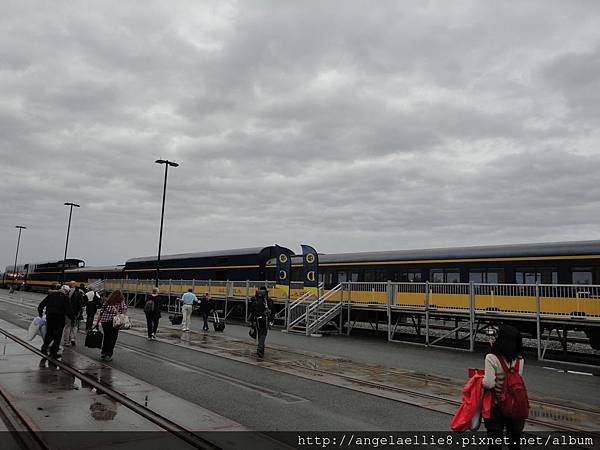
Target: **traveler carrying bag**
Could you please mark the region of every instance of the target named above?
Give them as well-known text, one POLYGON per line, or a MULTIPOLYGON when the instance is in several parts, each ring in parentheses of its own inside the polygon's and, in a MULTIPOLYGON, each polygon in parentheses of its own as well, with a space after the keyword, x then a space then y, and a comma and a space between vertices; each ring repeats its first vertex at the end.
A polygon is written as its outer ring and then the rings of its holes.
POLYGON ((183 320, 183 314, 181 313, 176 313, 169 315, 169 319, 172 325, 181 325, 183 320))
POLYGON ((126 314, 117 314, 113 319, 113 327, 118 330, 124 329, 125 330, 130 329, 132 324, 129 318, 126 314))
POLYGON ((214 330, 218 332, 222 332, 223 331, 225 327, 225 323, 220 321, 217 311, 213 311, 213 317, 214 321, 213 322, 214 330))
POLYGON ((97 326, 89 331, 86 335, 85 342, 85 346, 89 348, 102 348, 103 334, 99 330, 97 326))
POLYGON ((144 312, 147 313, 153 313, 154 311, 154 301, 152 300, 147 300, 144 306, 144 312))
POLYGON ((518 358, 514 367, 509 367, 503 356, 496 355, 502 366, 505 375, 505 379, 500 394, 497 395, 498 406, 503 416, 515 420, 522 420, 528 418, 529 410, 529 405, 528 396, 524 381, 519 372, 520 361, 518 358))

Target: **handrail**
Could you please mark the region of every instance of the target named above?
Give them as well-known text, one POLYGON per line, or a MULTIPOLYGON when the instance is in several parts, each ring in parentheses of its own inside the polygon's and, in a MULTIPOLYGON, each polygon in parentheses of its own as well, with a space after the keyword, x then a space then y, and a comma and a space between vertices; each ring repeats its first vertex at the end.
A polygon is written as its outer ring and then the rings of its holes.
POLYGON ((306 331, 307 335, 312 333, 317 330, 327 322, 328 322, 331 317, 335 316, 338 310, 341 310, 343 303, 340 301, 334 305, 323 314, 315 320, 308 326, 306 331))

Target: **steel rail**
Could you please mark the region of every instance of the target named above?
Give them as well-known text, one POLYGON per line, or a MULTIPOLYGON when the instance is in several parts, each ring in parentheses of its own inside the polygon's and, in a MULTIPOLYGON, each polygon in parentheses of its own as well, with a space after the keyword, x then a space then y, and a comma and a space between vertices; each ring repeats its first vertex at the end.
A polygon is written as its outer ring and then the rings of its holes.
MULTIPOLYGON (((365 380, 351 376, 337 373, 332 374, 326 370, 274 360, 267 360, 268 363, 296 370, 301 369, 323 375, 332 375, 353 383, 366 386, 377 389, 379 391, 390 391, 412 396, 449 404, 457 407, 461 405, 461 402, 449 399, 432 394, 428 394, 412 390, 372 381, 365 380)), ((529 418, 526 422, 550 428, 556 431, 560 431, 583 432, 600 438, 600 432, 591 431, 575 427, 565 425, 561 425, 543 420, 529 418)), ((580 412, 591 413, 596 415, 600 414, 596 412, 572 407, 567 407, 543 401, 539 402, 536 403, 549 405, 555 407, 560 407, 562 411, 575 413, 580 412)), ((209 345, 203 342, 202 347, 215 350, 223 351, 223 347, 209 345)), ((236 350, 226 350, 231 354, 242 357, 247 357, 247 354, 236 350)), ((298 354, 305 356, 316 357, 313 355, 308 355, 287 350, 276 350, 292 354, 298 354)), ((203 352, 226 359, 228 359, 224 356, 207 352, 203 352)), ((454 386, 435 381, 439 384, 450 387, 454 386)), ((235 341, 250 346, 252 345, 243 341, 235 341)), ((406 401, 395 399, 391 399, 403 403, 407 403, 406 401)), ((178 346, 180 345, 162 341, 165 343, 178 346)), ((202 351, 201 347, 196 347, 197 351, 202 351)), ((413 375, 406 375, 418 379, 418 377, 413 375)), ((352 389, 345 386, 338 386, 347 389, 352 389)), ((450 412, 445 414, 452 415, 450 412)), ((188 345, 184 348, 190 348, 188 345)))
POLYGON ((42 438, 23 414, 15 407, 2 388, 0 388, 0 420, 5 423, 11 435, 19 447, 28 450, 51 450, 42 438))
POLYGON ((82 381, 90 385, 114 400, 163 429, 189 444, 194 448, 210 450, 218 450, 222 448, 182 426, 138 403, 110 387, 85 374, 63 362, 50 357, 44 354, 39 350, 6 330, 0 328, 0 333, 42 358, 59 367, 66 372, 78 378, 82 381))

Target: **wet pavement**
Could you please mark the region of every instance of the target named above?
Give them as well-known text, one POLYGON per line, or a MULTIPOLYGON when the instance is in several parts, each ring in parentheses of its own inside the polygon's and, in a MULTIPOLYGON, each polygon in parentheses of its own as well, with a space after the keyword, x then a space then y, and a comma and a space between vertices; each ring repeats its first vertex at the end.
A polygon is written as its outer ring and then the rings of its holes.
MULTIPOLYGON (((253 342, 239 340, 215 333, 193 332, 183 332, 173 327, 168 331, 161 333, 161 341, 180 346, 190 347, 198 351, 294 375, 399 401, 427 409, 453 415, 461 401, 462 384, 454 380, 426 373, 385 367, 381 365, 370 365, 343 358, 310 352, 294 350, 279 346, 269 348, 268 354, 263 360, 255 357, 255 347, 253 342)), ((562 427, 575 427, 582 430, 593 431, 600 430, 600 407, 597 403, 587 404, 564 400, 559 403, 553 403, 542 398, 530 397, 531 406, 530 419, 526 429, 532 431, 546 431, 562 427), (546 424, 533 423, 535 419, 546 424)), ((127 333, 144 334, 144 324, 134 319, 134 327, 127 333)))
MULTIPOLYGON (((479 362, 479 355, 420 349, 417 356, 417 349, 413 347, 365 341, 358 342, 356 338, 319 339, 285 335, 273 329, 269 336, 267 357, 261 361, 254 356, 255 348, 252 339, 240 337, 247 333, 247 328, 227 325, 225 334, 195 332, 183 333, 176 327, 170 327, 164 313, 159 330, 160 343, 241 363, 326 384, 412 405, 424 410, 446 414, 453 414, 459 401, 464 381, 451 376, 426 370, 409 370, 418 356, 422 366, 429 368, 431 363, 452 364, 461 368, 478 365, 464 361, 479 362), (343 340, 347 346, 359 347, 357 360, 346 356, 334 356, 305 349, 321 349, 331 342, 333 349, 340 348, 343 340), (386 358, 391 348, 402 349, 399 360, 406 354, 410 354, 406 367, 396 368, 390 365, 399 358, 386 358), (291 342, 298 345, 278 345, 271 342, 291 342), (365 354, 364 348, 376 353, 365 354), (429 359, 441 355, 438 361, 429 359), (451 362, 446 362, 443 358, 449 358, 451 362), (383 347, 375 350, 375 345, 383 347)), ((546 425, 528 424, 528 430, 542 430, 560 426, 567 426, 594 431, 600 429, 600 409, 595 401, 591 403, 580 400, 589 399, 589 395, 577 391, 588 386, 594 391, 598 386, 598 377, 562 377, 554 373, 544 373, 542 367, 528 364, 528 386, 532 385, 530 371, 542 380, 551 379, 562 386, 561 397, 533 395, 531 418, 544 421, 546 425), (573 389, 567 392, 564 388, 565 381, 574 382, 573 389)), ((134 321, 134 328, 126 333, 135 336, 145 336, 145 323, 142 312, 133 310, 129 312, 134 321)), ((158 357, 141 346, 122 342, 124 350, 140 357, 153 358, 158 357)), ((279 398, 290 404, 299 401, 296 396, 266 389, 261 395, 279 398)), ((172 359, 169 354, 160 357, 165 364, 182 364, 173 351, 172 359)), ((202 322, 194 317, 192 328, 199 328, 202 322)), ((529 393, 536 392, 537 384, 529 393)))
MULTIPOLYGON (((162 429, 74 376, 39 358, 23 347, 2 335, 0 339, 0 387, 13 404, 30 420, 34 428, 45 431, 158 431, 162 429)), ((241 431, 247 429, 235 422, 166 392, 141 380, 132 377, 98 361, 93 360, 76 352, 64 352, 63 361, 105 385, 109 386, 141 404, 191 430, 206 431, 241 431)), ((0 327, 20 337, 26 336, 24 330, 0 319, 0 327)), ((39 336, 34 344, 41 344, 39 336)))

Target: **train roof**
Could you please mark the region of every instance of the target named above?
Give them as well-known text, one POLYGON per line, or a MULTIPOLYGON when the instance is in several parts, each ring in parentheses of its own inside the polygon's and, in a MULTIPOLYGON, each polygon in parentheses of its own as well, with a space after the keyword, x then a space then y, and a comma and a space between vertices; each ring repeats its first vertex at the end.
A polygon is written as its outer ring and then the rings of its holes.
MULTIPOLYGON (((365 252, 326 254, 319 253, 319 264, 406 261, 468 259, 489 258, 510 258, 523 257, 528 258, 554 256, 600 255, 600 240, 590 240, 586 241, 577 241, 500 245, 438 248, 365 252)), ((292 259, 295 264, 301 264, 301 256, 297 255, 292 259)), ((275 265, 275 258, 268 260, 268 266, 275 265)))
MULTIPOLYGON (((179 260, 204 258, 217 257, 230 256, 259 255, 266 247, 253 247, 249 248, 233 249, 216 251, 200 252, 177 254, 165 255, 161 255, 161 261, 174 260, 179 260)), ((157 255, 152 256, 133 258, 126 261, 126 264, 133 263, 157 261, 157 255)))
MULTIPOLYGON (((50 264, 58 264, 62 262, 64 260, 60 259, 58 260, 46 261, 21 263, 16 266, 21 267, 26 265, 31 266, 36 266, 50 264)), ((75 258, 67 258, 66 261, 69 262, 84 262, 84 260, 75 258)), ((12 269, 14 265, 8 265, 7 267, 6 265, 6 270, 11 269, 12 269)))
POLYGON ((80 268, 72 269, 65 269, 65 273, 98 272, 118 272, 123 271, 125 265, 120 265, 116 266, 94 266, 90 267, 90 266, 80 268))
POLYGON ((555 242, 543 243, 461 247, 405 250, 369 252, 329 254, 319 255, 320 263, 363 262, 377 261, 414 260, 468 259, 485 258, 539 257, 554 256, 566 256, 600 254, 600 240, 592 240, 588 241, 555 242))

